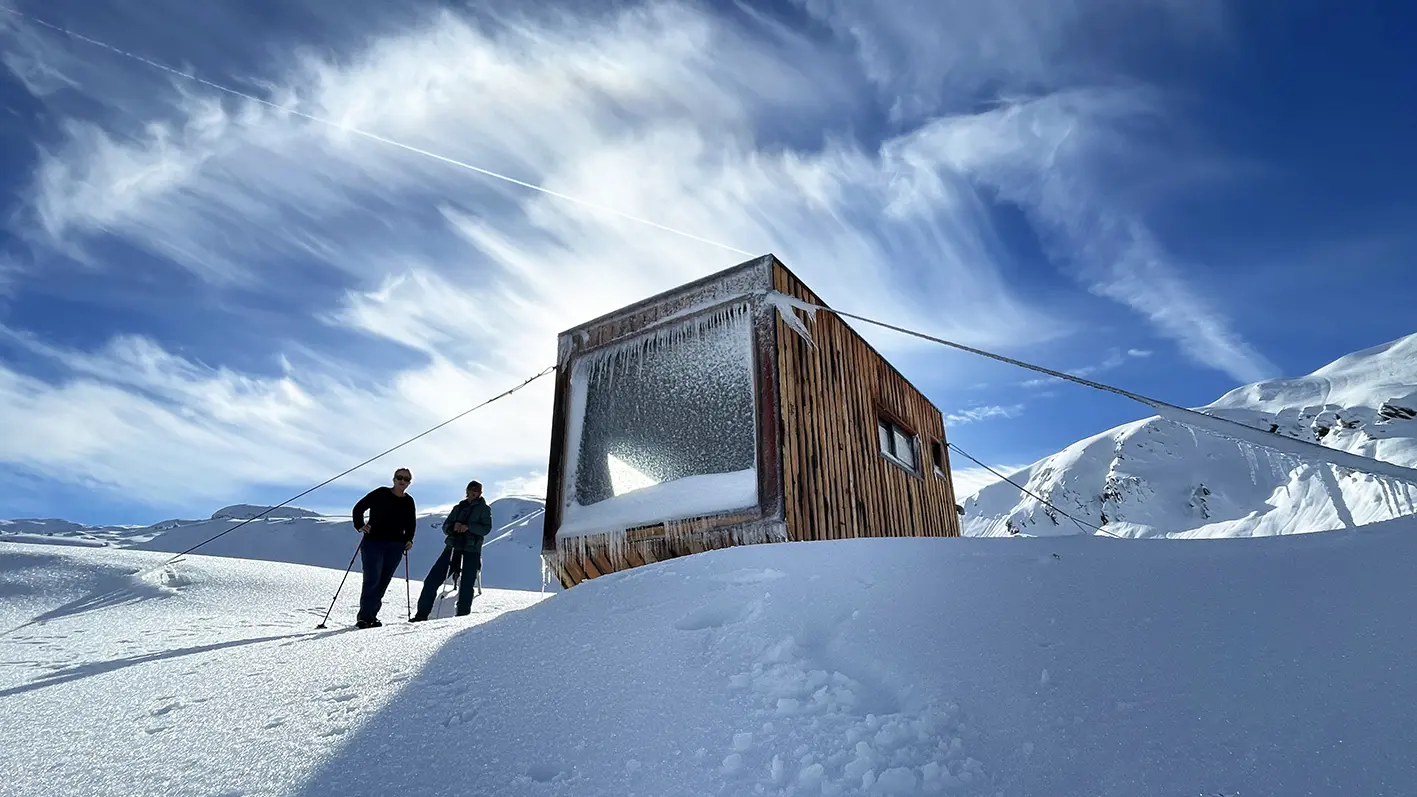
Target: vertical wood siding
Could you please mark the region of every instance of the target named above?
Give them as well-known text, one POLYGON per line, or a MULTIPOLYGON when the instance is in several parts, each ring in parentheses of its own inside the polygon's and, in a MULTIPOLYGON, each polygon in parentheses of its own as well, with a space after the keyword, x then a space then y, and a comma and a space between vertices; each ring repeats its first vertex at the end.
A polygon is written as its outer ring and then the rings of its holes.
MULTIPOLYGON (((941 413, 869 344, 834 314, 818 311, 815 321, 807 322, 815 348, 778 318, 778 366, 781 394, 784 510, 789 536, 796 541, 891 536, 959 536, 959 524, 947 458, 939 464, 945 476, 934 475, 932 441, 944 452, 946 440, 941 413), (918 437, 920 473, 914 475, 879 453, 877 419, 884 415, 918 437)), ((818 305, 828 306, 780 263, 774 261, 773 287, 781 293, 818 305)))

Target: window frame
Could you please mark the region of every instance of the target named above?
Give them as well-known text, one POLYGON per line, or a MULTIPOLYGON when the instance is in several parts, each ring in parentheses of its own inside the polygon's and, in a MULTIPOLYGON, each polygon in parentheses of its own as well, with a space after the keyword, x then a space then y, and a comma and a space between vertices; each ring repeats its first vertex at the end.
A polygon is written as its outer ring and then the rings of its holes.
POLYGON ((919 435, 892 413, 878 409, 875 439, 879 456, 910 474, 917 477, 923 477, 923 469, 921 465, 922 454, 919 435), (899 437, 905 438, 910 444, 913 463, 899 457, 896 453, 896 443, 899 437), (884 446, 888 439, 890 443, 890 451, 884 446))
POLYGON ((931 438, 930 442, 931 458, 932 460, 931 464, 934 475, 938 478, 943 479, 947 477, 945 466, 945 444, 942 440, 931 438))

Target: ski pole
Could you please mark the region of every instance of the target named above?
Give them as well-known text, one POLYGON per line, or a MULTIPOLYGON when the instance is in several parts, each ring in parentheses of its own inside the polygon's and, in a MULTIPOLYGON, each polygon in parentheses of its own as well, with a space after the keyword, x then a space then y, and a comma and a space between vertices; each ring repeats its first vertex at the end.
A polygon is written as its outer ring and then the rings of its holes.
POLYGON ((405 565, 406 601, 406 619, 411 621, 412 614, 411 607, 411 588, 409 580, 409 559, 407 549, 404 553, 405 565))
POLYGON ((322 629, 326 628, 326 622, 331 612, 346 579, 362 547, 363 538, 361 534, 361 540, 357 545, 354 553, 349 563, 328 609, 320 624, 316 626, 316 629, 322 629))
POLYGON ((453 576, 451 569, 440 587, 440 593, 438 596, 438 602, 435 611, 435 620, 441 617, 441 608, 446 595, 441 588, 446 586, 452 580, 453 576))

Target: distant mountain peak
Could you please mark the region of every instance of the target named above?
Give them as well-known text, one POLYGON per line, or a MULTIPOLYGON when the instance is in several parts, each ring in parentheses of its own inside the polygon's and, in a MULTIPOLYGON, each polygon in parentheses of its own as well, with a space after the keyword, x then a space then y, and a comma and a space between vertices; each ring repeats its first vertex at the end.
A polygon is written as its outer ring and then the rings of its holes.
POLYGON ((234 504, 218 510, 211 515, 212 520, 232 519, 239 520, 245 520, 260 517, 276 519, 307 518, 320 517, 320 514, 306 509, 286 506, 273 509, 269 506, 264 506, 245 504, 234 504))
MULTIPOLYGON (((1417 486, 1320 463, 1227 438, 1157 417, 1127 423, 1080 441, 1009 477, 1076 518, 1123 537, 1218 537, 1257 536, 1355 527, 1417 513, 1417 486)), ((1304 377, 1269 380, 1236 388, 1204 408, 1205 412, 1273 434, 1407 467, 1417 466, 1417 338, 1417 333, 1342 357, 1304 377)), ((972 536, 1089 534, 1056 511, 1005 482, 995 482, 964 500, 963 533, 972 536)))

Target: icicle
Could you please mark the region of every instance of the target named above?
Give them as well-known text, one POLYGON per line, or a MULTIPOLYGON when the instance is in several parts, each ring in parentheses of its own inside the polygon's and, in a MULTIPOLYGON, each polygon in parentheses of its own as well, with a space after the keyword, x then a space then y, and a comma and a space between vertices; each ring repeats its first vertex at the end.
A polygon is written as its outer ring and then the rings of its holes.
POLYGON ((1274 461, 1274 452, 1269 449, 1261 449, 1263 454, 1266 466, 1272 479, 1277 482, 1283 482, 1283 475, 1274 461))
POLYGON ((766 293, 765 301, 774 307, 784 322, 813 348, 817 348, 810 332, 802 321, 795 313, 795 309, 802 309, 814 322, 816 318, 816 308, 810 304, 776 291, 766 293))
POLYGON ((1254 451, 1246 442, 1237 440, 1236 443, 1243 455, 1247 463, 1250 477, 1252 484, 1259 486, 1257 470, 1258 467, 1254 451))

